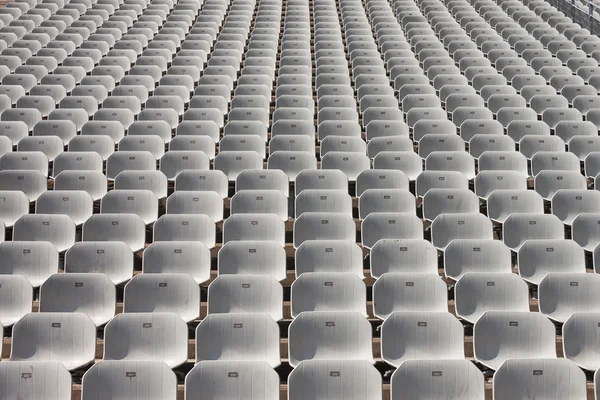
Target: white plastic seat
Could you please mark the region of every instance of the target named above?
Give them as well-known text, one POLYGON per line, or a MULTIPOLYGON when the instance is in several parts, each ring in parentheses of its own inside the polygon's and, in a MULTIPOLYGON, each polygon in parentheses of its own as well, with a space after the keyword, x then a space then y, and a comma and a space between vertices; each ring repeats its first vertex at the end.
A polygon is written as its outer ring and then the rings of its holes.
POLYGON ((114 317, 105 327, 104 342, 104 360, 141 361, 163 361, 171 368, 176 367, 187 361, 188 329, 186 323, 175 313, 122 313, 114 317))
POLYGON ((505 400, 527 397, 533 398, 541 396, 549 400, 569 399, 576 400, 587 400, 587 387, 585 374, 571 360, 543 358, 541 359, 508 359, 497 371, 494 375, 493 388, 494 399, 505 400))
POLYGON ((407 400, 418 398, 432 400, 441 396, 448 396, 452 398, 462 398, 472 400, 483 400, 485 396, 485 384, 483 375, 472 362, 465 360, 407 360, 397 368, 391 378, 390 396, 391 400, 407 400))
POLYGON ((262 275, 269 275, 280 281, 284 280, 287 276, 286 271, 286 259, 285 250, 279 243, 272 241, 237 240, 226 243, 219 251, 217 264, 219 275, 231 274, 262 275))
POLYGON ((600 242, 600 214, 596 213, 580 213, 574 220, 571 225, 572 239, 582 247, 585 251, 592 252, 600 242))
POLYGON ((285 243, 285 226, 283 221, 275 214, 234 214, 225 220, 223 227, 223 244, 233 240, 259 240, 276 241, 283 247, 285 243))
POLYGON ((0 390, 0 399, 35 398, 43 398, 49 400, 61 400, 70 398, 72 390, 72 379, 68 370, 58 361, 13 361, 0 363, 0 380, 5 383, 0 390))
POLYGON ((308 272, 302 274, 296 279, 292 285, 291 294, 292 317, 296 317, 302 312, 325 311, 341 311, 358 312, 365 316, 367 315, 365 307, 366 301, 366 288, 363 282, 357 275, 352 273, 308 272))
POLYGON ((0 275, 0 326, 8 327, 11 326, 32 310, 33 298, 33 288, 25 276, 19 275, 0 275))
POLYGON ((10 361, 27 361, 28 363, 38 361, 59 361, 69 372, 94 362, 96 346, 96 326, 91 319, 83 313, 67 313, 29 313, 16 323, 13 327, 13 337, 10 361))
POLYGON ((528 214, 544 214, 544 204, 542 196, 533 191, 524 189, 517 190, 509 189, 500 189, 492 192, 487 199, 488 217, 493 221, 503 224, 511 214, 517 213, 528 214))
POLYGON ((282 307, 283 301, 283 289, 281 285, 274 277, 266 275, 224 274, 220 276, 209 285, 208 292, 208 314, 221 313, 232 313, 247 314, 262 313, 267 314, 276 321, 283 319, 282 307))
POLYGON ((593 274, 588 275, 584 272, 577 273, 549 273, 543 278, 538 287, 540 312, 549 318, 560 323, 564 323, 573 313, 586 312, 594 313, 600 311, 597 300, 598 288, 600 284, 600 276, 593 274))
POLYGON ((487 311, 493 310, 498 311, 515 311, 524 312, 529 311, 529 292, 527 284, 522 279, 508 271, 504 272, 466 273, 456 282, 455 291, 456 310, 457 316, 469 322, 474 323, 487 311))
POLYGON ((582 213, 595 213, 600 212, 600 192, 595 190, 594 191, 586 190, 577 190, 561 189, 556 192, 551 201, 552 213, 558 217, 565 225, 571 225, 577 216, 582 213))
POLYGON ((493 239, 493 229, 491 221, 481 214, 466 214, 456 213, 454 214, 442 214, 436 217, 431 226, 432 244, 438 249, 443 251, 453 240, 460 239, 493 239))
POLYGON ((539 285, 545 276, 549 273, 557 272, 564 273, 585 273, 585 255, 583 249, 575 242, 571 240, 556 239, 536 240, 527 239, 518 250, 517 258, 519 269, 519 273, 523 279, 535 285, 539 285))
POLYGON ((186 375, 185 384, 185 396, 190 398, 200 393, 207 400, 216 400, 222 397, 223 391, 235 397, 244 397, 250 400, 279 400, 279 376, 268 363, 262 361, 232 360, 230 361, 201 361, 186 375))
POLYGON ((216 227, 214 221, 205 215, 183 214, 167 214, 160 217, 154 225, 154 235, 153 242, 168 241, 197 241, 202 243, 209 248, 213 248, 216 243, 216 227))
POLYGON ((69 216, 61 214, 28 214, 23 216, 14 224, 13 231, 13 240, 18 241, 46 241, 52 243, 60 253, 70 248, 75 242, 75 225, 69 216))
POLYGON ((373 308, 375 316, 384 320, 396 311, 401 312, 445 312, 448 310, 447 305, 447 289, 444 283, 437 275, 420 273, 385 273, 379 277, 373 286, 373 308))
POLYGON ((69 249, 65 255, 64 267, 65 273, 89 273, 106 275, 115 285, 122 283, 128 280, 133 276, 134 262, 133 253, 131 249, 126 243, 118 241, 113 242, 108 241, 104 242, 77 242, 69 249))
POLYGON ((477 321, 474 326, 473 336, 474 356, 476 361, 493 370, 498 370, 505 361, 512 358, 533 359, 556 358, 555 327, 543 314, 534 312, 496 311, 486 311, 477 321))
POLYGON ((90 368, 84 375, 82 382, 82 399, 89 400, 98 400, 108 398, 125 398, 133 400, 140 400, 144 399, 153 400, 175 400, 177 396, 177 379, 175 375, 165 363, 158 361, 112 361, 102 360, 90 368))
POLYGON ((123 312, 128 313, 174 313, 181 317, 185 322, 191 322, 200 317, 200 291, 197 283, 189 274, 155 273, 144 273, 136 276, 125 285, 123 312))
POLYGON ((325 360, 329 359, 344 360, 364 360, 374 364, 372 349, 372 330, 369 322, 360 313, 354 312, 303 312, 295 318, 289 327, 288 339, 289 343, 289 361, 291 366, 296 367, 304 360, 325 360))
POLYGON ((196 327, 196 362, 209 361, 232 361, 236 360, 253 361, 264 361, 274 368, 280 365, 280 351, 279 328, 276 322, 267 314, 251 314, 222 313, 218 314, 210 314, 196 327))
POLYGON ((398 367, 407 360, 435 360, 464 359, 464 336, 462 324, 451 314, 447 312, 393 312, 384 322, 381 328, 381 354, 384 361, 393 366, 398 367))
POLYGON ((116 291, 115 286, 105 274, 99 273, 71 273, 67 274, 55 274, 50 277, 40 286, 40 312, 68 312, 85 314, 98 326, 104 325, 114 316, 116 305, 116 291))
POLYGON ((382 391, 381 376, 374 366, 364 360, 304 360, 292 372, 288 379, 288 400, 305 400, 309 399, 320 400, 377 400, 382 398, 382 391))
POLYGON ((144 247, 145 241, 146 226, 143 220, 135 214, 94 214, 84 223, 83 228, 82 237, 83 241, 123 241, 134 251, 140 250, 144 247))
POLYGON ((564 228, 562 223, 555 215, 524 213, 512 213, 505 221, 503 225, 503 240, 506 245, 516 252, 526 241, 534 239, 555 239, 560 240, 564 239, 564 228))

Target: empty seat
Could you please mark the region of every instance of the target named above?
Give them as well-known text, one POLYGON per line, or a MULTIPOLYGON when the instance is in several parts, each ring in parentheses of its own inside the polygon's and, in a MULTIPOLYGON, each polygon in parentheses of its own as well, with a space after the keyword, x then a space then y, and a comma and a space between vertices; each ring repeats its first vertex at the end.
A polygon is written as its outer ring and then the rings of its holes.
POLYGON ((404 362, 410 360, 431 360, 464 359, 464 336, 462 324, 451 314, 447 312, 393 312, 384 322, 381 328, 381 354, 384 361, 393 366, 398 367, 404 362))
POLYGON ((236 274, 269 275, 280 281, 286 279, 286 258, 284 248, 278 243, 274 241, 266 241, 241 240, 227 242, 219 251, 218 256, 218 267, 219 275, 230 274, 236 274))
POLYGON ((428 241, 421 239, 381 239, 371 248, 370 257, 370 266, 372 277, 379 278, 384 274, 389 272, 394 273, 419 273, 430 274, 437 273, 437 251, 428 241))
POLYGON ((268 363, 262 361, 232 360, 230 361, 201 361, 186 375, 185 384, 185 395, 189 398, 200 393, 207 400, 218 400, 225 392, 235 397, 245 397, 249 399, 279 400, 279 376, 268 363))
POLYGON ((488 217, 493 221, 503 224, 511 214, 517 213, 528 214, 544 214, 544 202, 542 196, 535 192, 530 190, 524 189, 515 190, 511 189, 500 189, 492 192, 487 199, 487 207, 488 217))
POLYGON ((41 285, 40 292, 40 312, 71 312, 84 313, 98 326, 104 325, 114 316, 116 304, 116 290, 114 285, 104 273, 70 273, 68 274, 54 274, 41 285))
POLYGON ((301 313, 306 311, 310 312, 315 311, 351 311, 358 312, 366 316, 366 289, 364 284, 360 278, 354 273, 309 272, 301 274, 292 284, 291 295, 291 306, 292 317, 296 317, 301 313))
POLYGON ((208 215, 213 221, 217 222, 223 220, 223 199, 218 193, 210 191, 177 191, 168 197, 166 205, 167 214, 199 214, 208 215))
POLYGON ((492 225, 491 221, 481 214, 468 214, 456 213, 454 214, 442 214, 436 217, 431 226, 431 230, 432 244, 440 250, 444 250, 454 239, 493 239, 492 225))
POLYGON ((600 286, 600 276, 593 274, 588 275, 584 272, 566 273, 554 273, 550 272, 543 278, 538 287, 540 311, 549 318, 560 323, 564 323, 573 313, 586 312, 596 312, 600 311, 596 297, 598 293, 598 286, 600 286))
POLYGON ((494 399, 505 400, 527 397, 532 398, 542 396, 548 399, 561 399, 568 398, 574 400, 587 400, 587 387, 585 374, 571 361, 563 359, 552 359, 544 357, 540 359, 508 359, 497 371, 494 375, 493 389, 494 399))
POLYGON ((106 325, 104 337, 104 360, 141 361, 163 361, 171 368, 176 367, 187 361, 188 329, 186 323, 175 313, 160 313, 123 313, 116 316, 106 325))
POLYGON ((225 220, 223 227, 223 244, 233 240, 258 240, 277 241, 282 247, 285 243, 285 226, 283 221, 275 214, 234 214, 225 220))
POLYGON ((214 221, 206 215, 174 214, 167 214, 160 217, 154 225, 154 242, 165 241, 198 241, 210 248, 214 248, 216 241, 216 227, 214 221))
POLYGON ((433 221, 438 215, 448 213, 479 213, 479 199, 474 193, 467 189, 441 188, 432 188, 424 195, 422 205, 424 218, 429 221, 433 221))
POLYGON ((501 272, 469 273, 464 274, 456 283, 455 290, 456 312, 457 316, 469 322, 474 323, 487 311, 493 310, 500 311, 517 311, 524 312, 529 311, 529 292, 527 284, 520 278, 509 270, 501 272))
POLYGON ((588 311, 586 312, 576 312, 570 315, 564 324, 562 332, 563 336, 563 351, 564 357, 572 361, 581 368, 591 371, 596 371, 600 365, 600 359, 596 342, 597 333, 600 328, 598 324, 599 313, 594 311, 588 311))
POLYGON ((106 398, 117 398, 159 400, 157 399, 175 400, 177 396, 177 379, 175 375, 165 363, 158 361, 111 361, 103 360, 92 366, 85 374, 82 381, 82 399, 89 400, 98 400, 106 398))
POLYGON ((119 241, 104 241, 100 242, 77 242, 65 253, 64 269, 66 273, 94 273, 106 275, 115 285, 122 283, 130 279, 133 275, 134 259, 132 250, 126 243, 119 241))
POLYGON ((130 247, 132 251, 138 251, 144 247, 146 226, 143 220, 137 214, 95 214, 83 224, 82 237, 83 241, 120 241, 124 242, 130 247))
POLYGON ((551 201, 552 213, 558 217, 561 221, 567 225, 571 225, 576 217, 582 213, 596 213, 600 211, 599 207, 600 203, 600 191, 579 190, 561 189, 556 192, 551 201))
POLYGON ((210 314, 196 327, 196 361, 231 361, 235 360, 256 361, 264 361, 274 368, 280 365, 280 355, 279 328, 276 322, 267 314, 260 314, 218 313, 220 314, 210 314))
POLYGON ((382 398, 382 391, 381 376, 375 367, 365 360, 307 360, 300 363, 290 374, 288 380, 288 400, 304 400, 308 399, 323 400, 327 399, 334 400, 374 400, 382 398))
POLYGON ((282 307, 283 301, 283 289, 281 285, 274 277, 266 275, 224 274, 220 276, 209 285, 208 292, 208 314, 219 313, 235 313, 244 314, 263 313, 267 314, 276 321, 283 319, 282 307))
POLYGON ((437 275, 422 273, 385 273, 379 277, 373 286, 373 308, 375 316, 384 320, 394 312, 398 311, 402 312, 406 311, 413 312, 425 311, 444 312, 448 310, 447 305, 447 289, 445 284, 437 275))
POLYGON ((332 213, 341 213, 352 217, 352 199, 345 190, 341 190, 337 189, 333 190, 321 189, 304 189, 296 196, 295 203, 295 212, 296 218, 300 217, 303 213, 309 212, 332 213))
POLYGON ((294 247, 297 248, 306 240, 354 240, 356 227, 354 221, 350 216, 341 213, 336 214, 317 212, 305 212, 296 219, 294 225, 293 239, 294 247))
POLYGON ((581 213, 576 217, 572 223, 571 230, 572 239, 577 243, 585 250, 590 252, 593 251, 600 242, 600 214, 594 213, 581 213))
POLYGON ((75 225, 69 216, 61 214, 36 214, 34 215, 25 215, 15 222, 13 230, 13 240, 18 241, 46 241, 52 243, 59 252, 63 252, 72 246, 75 242, 75 225))
POLYGON ((278 190, 242 190, 237 192, 232 198, 230 204, 231 214, 242 213, 268 213, 278 215, 282 220, 287 221, 288 217, 288 199, 283 193, 278 190))
MULTIPOLYGON (((125 285, 123 312, 128 313, 174 313, 178 315, 186 322, 190 322, 200 317, 200 291, 197 283, 189 274, 157 273, 144 273, 136 276, 125 285)), ((166 242, 159 242, 155 244, 161 244, 166 242)))
POLYGON ((534 312, 498 311, 486 311, 477 321, 474 326, 473 336, 474 356, 476 361, 493 370, 498 370, 505 361, 512 358, 533 359, 556 358, 555 327, 543 314, 534 312))
POLYGON ((37 361, 60 361, 64 367, 71 371, 94 362, 96 346, 96 326, 91 319, 82 313, 68 313, 31 313, 26 315, 13 326, 13 337, 10 361, 26 361, 30 363, 37 361))
POLYGON ((2 274, 0 277, 0 326, 7 327, 11 326, 32 310, 33 298, 33 289, 27 278, 21 275, 6 275, 2 274))
POLYGON ((29 213, 29 199, 23 192, 16 190, 2 190, 0 193, 0 218, 4 223, 6 227, 12 227, 16 221, 24 215, 29 213))
POLYGON ((361 225, 362 245, 370 249, 381 239, 423 239, 423 226, 421 220, 412 213, 400 213, 372 212, 363 221, 361 225))
POLYGON ((0 398, 5 399, 30 398, 42 398, 55 400, 71 398, 72 388, 72 379, 68 370, 58 361, 13 361, 0 363, 0 379, 4 383, 0 391, 0 398))
POLYGON ((562 223, 555 215, 520 213, 512 213, 505 221, 503 225, 503 240, 506 245, 516 252, 527 240, 536 239, 564 239, 564 228, 562 223))
POLYGON ((355 244, 354 240, 306 240, 296 249, 296 275, 299 276, 306 272, 352 272, 362 279, 364 276, 362 262, 362 250, 355 244))
POLYGON ((530 239, 526 240, 518 250, 517 258, 519 269, 519 273, 523 279, 533 284, 539 284, 546 275, 553 272, 572 273, 581 273, 585 272, 585 255, 583 249, 575 242, 571 240, 565 240, 561 239, 532 240, 530 239))
POLYGON ((354 312, 303 312, 295 318, 289 327, 288 339, 289 343, 289 361, 291 366, 296 367, 304 360, 363 360, 373 363, 372 344, 372 330, 369 322, 360 313, 354 312))
POLYGON ((391 400, 407 400, 417 398, 431 399, 446 395, 450 398, 460 398, 476 400, 481 400, 485 398, 485 384, 483 374, 473 363, 467 360, 407 360, 396 369, 391 378, 391 400))

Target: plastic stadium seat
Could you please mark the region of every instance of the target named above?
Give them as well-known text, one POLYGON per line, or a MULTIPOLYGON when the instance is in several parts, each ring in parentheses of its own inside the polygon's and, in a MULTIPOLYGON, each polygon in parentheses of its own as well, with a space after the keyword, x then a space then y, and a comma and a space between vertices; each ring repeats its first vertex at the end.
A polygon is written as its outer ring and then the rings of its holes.
POLYGON ((9 327, 15 323, 28 313, 32 312, 33 294, 33 289, 26 277, 19 275, 0 275, 0 326, 9 327))
POLYGON ((13 337, 10 361, 25 361, 29 362, 42 361, 59 361, 67 370, 73 370, 88 365, 94 361, 96 342, 96 327, 92 320, 84 314, 80 313, 30 313, 25 316, 13 326, 13 337))
POLYGON ((539 284, 539 305, 540 311, 550 319, 563 323, 574 313, 585 312, 589 312, 593 313, 599 311, 596 306, 595 296, 597 292, 597 288, 600 283, 596 274, 587 275, 586 273, 548 273, 539 284))
POLYGON ((522 279, 508 271, 500 272, 466 273, 456 282, 455 291, 456 310, 457 316, 469 322, 474 323, 487 311, 515 311, 524 312, 529 311, 529 293, 527 284, 522 279))
POLYGON ((535 192, 530 190, 522 189, 517 190, 500 188, 500 190, 494 190, 489 196, 487 200, 488 216, 492 221, 503 224, 511 214, 515 213, 530 214, 544 214, 544 202, 542 196, 535 192))
POLYGON ((243 171, 236 177, 235 186, 236 192, 242 190, 278 190, 287 197, 289 196, 289 183, 287 175, 283 171, 277 170, 266 170, 262 171, 254 170, 246 170, 248 171, 243 171))
POLYGON ((410 274, 404 273, 385 273, 379 277, 373 286, 373 307, 374 313, 378 318, 385 319, 395 312, 403 312, 407 311, 412 312, 444 312, 448 310, 447 305, 447 288, 443 281, 437 276, 433 274, 428 274, 414 273, 410 274))
POLYGON ((390 399, 395 400, 408 400, 416 396, 433 399, 439 396, 462 397, 475 400, 481 400, 485 398, 485 388, 483 375, 472 362, 465 360, 407 360, 398 367, 391 378, 391 390, 390 399))
POLYGON ((355 240, 355 224, 353 220, 350 216, 339 213, 305 212, 295 220, 294 226, 293 239, 294 247, 297 248, 306 240, 355 240))
POLYGON ((556 216, 552 215, 524 213, 512 213, 505 221, 503 225, 503 238, 505 244, 514 251, 518 251, 519 249, 526 241, 534 239, 556 239, 560 240, 564 239, 564 228, 562 223, 556 216))
POLYGON ((329 360, 333 359, 340 360, 363 360, 373 363, 372 346, 372 334, 370 324, 360 313, 354 312, 303 312, 295 318, 289 327, 289 361, 291 366, 296 367, 304 360, 329 360), (353 332, 349 336, 348 332, 353 332))
POLYGON ((341 190, 337 189, 333 190, 321 189, 305 189, 296 196, 295 203, 295 210, 296 218, 300 217, 303 213, 309 212, 330 213, 336 213, 345 214, 351 217, 352 215, 352 199, 345 190, 341 190))
POLYGON ((285 250, 279 243, 272 241, 237 240, 228 242, 219 250, 218 257, 218 269, 220 275, 230 274, 263 275, 270 275, 280 282, 287 277, 285 267, 286 261, 285 250))
POLYGON ((40 286, 40 312, 71 313, 84 313, 98 326, 104 325, 114 316, 116 305, 116 291, 115 286, 105 274, 99 273, 71 273, 67 274, 55 274, 51 276, 40 286))
POLYGON ((230 205, 231 214, 242 213, 265 213, 276 214, 285 222, 288 218, 288 199, 283 193, 277 190, 240 190, 232 197, 230 205))
POLYGON ((585 273, 585 255, 583 249, 575 242, 571 240, 555 239, 548 238, 544 240, 526 240, 518 250, 517 257, 519 269, 519 273, 523 279, 530 283, 539 285, 545 276, 549 273, 559 272, 560 273, 585 273))
POLYGON ((160 399, 175 400, 177 393, 177 380, 175 375, 164 362, 156 361, 111 361, 103 360, 93 366, 84 374, 82 385, 82 399, 89 400, 97 400, 108 397, 112 398, 143 399, 156 400, 160 399))
POLYGON ((421 239, 381 239, 371 248, 370 259, 371 274, 376 278, 380 278, 384 273, 417 273, 430 274, 437 273, 437 251, 428 241, 421 239))
POLYGON ((0 398, 4 399, 27 398, 33 398, 42 397, 51 400, 67 399, 71 397, 72 387, 72 379, 70 373, 60 361, 12 361, 0 363, 0 379, 5 383, 0 390, 0 398))
POLYGON ((573 221, 571 225, 572 240, 579 244, 585 251, 592 252, 600 242, 600 214, 596 213, 580 213, 573 221))
POLYGON ((498 370, 505 361, 512 358, 535 359, 556 358, 555 327, 543 314, 534 312, 496 311, 486 311, 477 321, 474 326, 474 355, 476 360, 491 369, 498 370))
POLYGON ((196 361, 233 361, 237 360, 254 361, 265 361, 274 368, 280 365, 279 326, 268 314, 253 314, 223 313, 221 314, 210 314, 196 327, 196 361))
POLYGON ((453 240, 460 239, 492 239, 492 222, 481 214, 465 214, 457 213, 455 214, 441 214, 434 220, 431 226, 432 244, 438 249, 443 251, 453 240))
POLYGON ((164 361, 171 369, 187 361, 187 349, 188 339, 187 324, 175 313, 123 313, 116 316, 105 326, 104 360, 139 361, 164 361))
POLYGON ((159 312, 165 312, 174 313, 180 316, 184 321, 189 322, 199 318, 200 312, 199 306, 200 302, 200 292, 196 281, 189 275, 183 274, 157 273, 145 273, 136 276, 125 285, 123 312, 128 313, 159 312))
POLYGON ((166 204, 167 214, 199 214, 208 215, 213 221, 217 222, 223 220, 223 199, 218 193, 210 191, 177 191, 168 197, 166 204))
POLYGON ((479 199, 475 194, 467 189, 443 188, 432 188, 424 195, 422 204, 423 212, 423 217, 428 221, 433 221, 438 215, 450 213, 479 213, 479 199))
POLYGON ((587 399, 587 388, 585 374, 578 368, 576 364, 568 360, 544 358, 538 359, 510 359, 500 366, 494 376, 493 389, 494 399, 505 400, 517 398, 524 396, 549 396, 556 399, 563 398, 569 398, 575 400, 582 400, 587 399))
POLYGON ((351 311, 358 312, 366 316, 366 287, 359 277, 355 274, 351 273, 308 272, 300 275, 292 284, 291 297, 292 316, 295 317, 303 312, 322 311, 351 311))
POLYGON ((83 241, 123 241, 134 251, 140 250, 144 247, 145 239, 145 224, 141 218, 135 214, 95 214, 84 223, 82 237, 83 241))
POLYGON ((84 273, 101 274, 106 275, 115 285, 128 281, 133 275, 134 259, 132 250, 126 243, 118 241, 113 242, 107 241, 103 242, 77 242, 65 253, 64 269, 66 273, 84 273))
POLYGON ((288 377, 288 400, 304 400, 308 399, 323 400, 327 399, 336 400, 346 399, 351 400, 356 399, 373 400, 380 399, 382 395, 381 377, 375 367, 365 360, 307 360, 301 362, 288 377))
POLYGON ((278 242, 282 247, 285 243, 285 229, 284 222, 275 214, 235 214, 227 218, 223 226, 223 244, 233 240, 255 240, 268 241, 272 240, 278 242))
POLYGON ((186 375, 185 384, 185 393, 188 398, 199 393, 208 400, 215 400, 220 398, 224 391, 236 397, 247 397, 251 399, 279 400, 279 376, 266 361, 232 360, 230 361, 201 361, 186 375))
POLYGON ((381 328, 381 352, 383 360, 389 364, 398 367, 407 360, 431 360, 464 359, 464 351, 463 347, 464 335, 462 325, 453 315, 447 312, 393 312, 384 322, 381 328))
POLYGON ((154 242, 163 241, 198 241, 204 244, 209 248, 214 248, 216 239, 216 230, 215 223, 208 216, 204 215, 176 214, 167 214, 160 217, 154 225, 154 242))
POLYGON ((328 170, 304 169, 296 177, 296 181, 294 186, 296 197, 305 189, 338 189, 348 192, 348 178, 341 170, 328 170))

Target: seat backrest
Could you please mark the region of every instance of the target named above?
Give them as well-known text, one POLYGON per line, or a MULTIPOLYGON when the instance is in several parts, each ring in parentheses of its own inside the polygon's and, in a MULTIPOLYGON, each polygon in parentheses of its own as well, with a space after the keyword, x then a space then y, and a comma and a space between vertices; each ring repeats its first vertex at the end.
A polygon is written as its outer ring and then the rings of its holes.
POLYGON ((504 272, 466 273, 458 280, 455 286, 456 315, 469 322, 474 323, 478 320, 485 311, 493 310, 504 311, 520 311, 524 312, 529 310, 529 289, 525 281, 509 271, 504 272))
POLYGON ((564 227, 561 221, 555 215, 524 213, 511 213, 503 224, 503 241, 508 247, 516 251, 528 240, 537 239, 555 239, 560 240, 564 239, 564 227))
POLYGON ((236 397, 243 397, 249 400, 279 400, 279 376, 268 363, 263 361, 232 360, 230 361, 200 361, 187 375, 185 381, 185 397, 191 398, 199 393, 207 400, 217 400, 222 398, 224 392, 229 393, 236 397))
POLYGON ((116 305, 116 287, 104 273, 68 273, 66 274, 54 274, 41 285, 40 292, 40 312, 75 313, 84 313, 98 326, 104 325, 114 316, 116 305))
POLYGON ((539 303, 540 311, 549 318, 560 323, 564 323, 573 313, 580 312, 600 312, 600 307, 597 306, 600 283, 600 277, 596 274, 588 274, 584 272, 578 273, 548 273, 538 285, 539 303))
POLYGON ((350 359, 355 360, 366 360, 373 364, 372 343, 372 329, 370 324, 360 313, 354 312, 303 312, 294 319, 289 327, 289 361, 291 366, 296 367, 303 360, 333 359, 342 360, 350 359))
POLYGON ((447 312, 393 312, 384 322, 381 329, 381 350, 382 358, 389 364, 397 367, 405 361, 417 359, 434 359, 438 360, 449 359, 464 359, 464 334, 462 324, 451 314, 447 312))
POLYGON ((113 318, 105 327, 104 360, 143 361, 163 361, 172 369, 187 361, 188 333, 188 328, 185 322, 176 313, 122 313, 113 318))
POLYGON ((67 399, 71 397, 72 387, 72 379, 68 370, 59 361, 39 361, 35 362, 27 361, 0 362, 0 380, 5 383, 0 388, 0 398, 5 399, 32 398, 39 397, 51 400, 67 399))
POLYGON ((452 214, 441 214, 436 217, 431 226, 431 232, 432 244, 437 248, 443 250, 454 240, 459 239, 493 239, 493 229, 491 221, 482 214, 472 213, 470 214, 458 213, 452 214))
POLYGON ((365 360, 305 360, 300 363, 291 373, 288 379, 288 400, 324 399, 339 400, 378 400, 382 398, 382 381, 381 376, 374 366, 365 360))
POLYGON ((437 261, 437 251, 430 242, 423 239, 381 239, 373 245, 370 252, 370 266, 372 277, 379 278, 386 273, 412 273, 435 274, 438 268, 437 261))
POLYGON ((555 327, 549 319, 542 314, 534 312, 496 311, 486 311, 477 321, 474 326, 474 356, 476 360, 489 368, 496 370, 509 358, 533 359, 540 358, 556 358, 555 327))
POLYGON ((557 359, 509 359, 500 367, 494 375, 493 388, 494 399, 505 400, 526 397, 532 398, 542 396, 548 399, 562 399, 583 400, 587 399, 586 378, 584 372, 579 369, 577 365, 569 360, 559 358, 557 359))
POLYGON ((301 313, 307 311, 351 311, 358 312, 366 317, 366 288, 363 282, 356 274, 349 272, 344 273, 336 272, 307 272, 300 275, 294 282, 291 289, 291 307, 292 317, 296 317, 301 313))
POLYGON ((269 315, 276 321, 283 319, 282 305, 283 301, 283 289, 281 285, 274 277, 266 275, 256 275, 226 274, 220 276, 209 285, 208 292, 208 313, 264 313, 269 315))
POLYGON ((32 312, 33 296, 33 287, 25 277, 20 275, 0 275, 0 325, 7 327, 12 325, 28 313, 32 312))
POLYGON ((10 361, 60 361, 64 367, 70 371, 92 363, 95 357, 96 343, 96 326, 92 320, 83 313, 29 313, 16 323, 13 327, 13 338, 10 361))
POLYGON ((196 362, 207 361, 230 361, 235 360, 264 361, 274 368, 280 365, 280 343, 279 328, 276 322, 267 314, 217 313, 219 314, 209 314, 198 326, 196 330, 196 362))
POLYGON ((84 223, 82 237, 84 241, 121 241, 127 243, 132 251, 138 251, 144 247, 145 241, 146 226, 143 220, 137 214, 94 214, 84 223))
POLYGON ((153 243, 144 250, 142 261, 142 270, 144 274, 185 274, 191 276, 198 285, 210 279, 210 251, 208 247, 201 242, 193 241, 158 241, 153 243))
POLYGON ((483 400, 485 396, 485 384, 483 375, 480 371, 471 361, 465 360, 408 360, 400 365, 395 371, 391 378, 391 400, 407 400, 422 396, 426 398, 436 398, 441 393, 452 398, 462 398, 476 400, 483 400))
POLYGON ((112 361, 104 360, 97 363, 85 373, 82 382, 82 400, 99 400, 107 398, 125 398, 133 400, 140 400, 144 399, 153 400, 175 400, 177 396, 177 379, 174 373, 164 362, 156 361, 112 361))
MULTIPOLYGON (((142 313, 155 312, 174 313, 178 315, 186 322, 190 322, 200 317, 200 290, 197 282, 189 274, 157 273, 143 273, 136 276, 125 285, 123 312, 128 313, 142 313)), ((171 242, 158 242, 162 243, 173 243, 171 242)))
POLYGON ((549 273, 557 272, 564 273, 585 273, 585 257, 584 250, 575 242, 571 240, 557 239, 538 239, 534 238, 525 241, 522 246, 518 249, 517 256, 517 260, 519 268, 519 273, 523 279, 535 285, 539 285, 543 278, 549 273))

